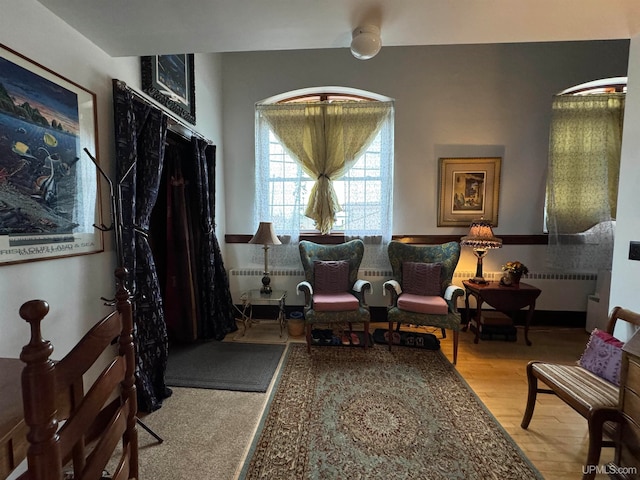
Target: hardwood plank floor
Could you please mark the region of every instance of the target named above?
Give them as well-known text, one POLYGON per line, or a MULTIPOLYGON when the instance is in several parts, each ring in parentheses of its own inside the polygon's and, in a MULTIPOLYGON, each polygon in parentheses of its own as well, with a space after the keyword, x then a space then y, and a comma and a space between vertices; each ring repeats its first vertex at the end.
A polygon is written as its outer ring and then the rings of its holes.
MULTIPOLYGON (((582 329, 543 327, 532 327, 528 334, 533 346, 525 346, 523 328, 519 327, 517 341, 489 340, 473 344, 474 333, 460 332, 457 369, 463 377, 489 410, 547 480, 573 480, 581 478, 587 453, 588 437, 586 420, 554 395, 539 394, 531 423, 526 431, 520 425, 526 405, 527 393, 526 365, 531 359, 571 363, 579 359, 588 340, 588 333, 582 329)), ((452 339, 450 334, 446 339, 441 339, 441 347, 447 358, 452 359, 452 339)), ((601 456, 601 466, 613 459, 613 448, 603 448, 601 456)), ((606 474, 597 474, 596 479, 608 479, 606 474)))

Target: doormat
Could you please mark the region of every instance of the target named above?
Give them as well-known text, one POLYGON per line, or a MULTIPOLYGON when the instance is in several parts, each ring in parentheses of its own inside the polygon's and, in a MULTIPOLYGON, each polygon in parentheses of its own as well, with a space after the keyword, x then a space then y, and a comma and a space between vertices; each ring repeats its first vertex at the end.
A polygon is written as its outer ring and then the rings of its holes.
POLYGON ((286 345, 239 343, 233 343, 214 341, 210 341, 193 345, 179 346, 174 346, 169 349, 168 363, 165 376, 167 386, 186 387, 249 392, 266 392, 270 384, 286 345))
MULTIPOLYGON (((440 341, 435 335, 428 333, 393 331, 392 334, 392 344, 395 345, 419 348, 430 350, 440 350, 440 341)), ((376 329, 373 334, 374 342, 382 344, 388 344, 388 330, 384 329, 376 329)))

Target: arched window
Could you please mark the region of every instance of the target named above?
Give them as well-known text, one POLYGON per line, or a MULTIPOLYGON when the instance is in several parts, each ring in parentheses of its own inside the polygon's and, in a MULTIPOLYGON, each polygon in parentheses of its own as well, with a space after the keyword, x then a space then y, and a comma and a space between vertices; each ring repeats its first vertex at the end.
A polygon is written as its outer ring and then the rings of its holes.
POLYGON ((393 101, 385 97, 358 90, 335 87, 293 91, 259 102, 255 110, 256 128, 256 185, 255 226, 261 221, 272 221, 278 234, 289 236, 295 241, 301 232, 330 233, 342 233, 347 236, 391 238, 393 166, 393 101))
POLYGON ((567 89, 553 98, 549 143, 549 152, 545 209, 545 223, 549 234, 550 264, 565 270, 594 270, 610 268, 612 255, 618 184, 626 85, 626 77, 619 77, 590 82, 567 89))

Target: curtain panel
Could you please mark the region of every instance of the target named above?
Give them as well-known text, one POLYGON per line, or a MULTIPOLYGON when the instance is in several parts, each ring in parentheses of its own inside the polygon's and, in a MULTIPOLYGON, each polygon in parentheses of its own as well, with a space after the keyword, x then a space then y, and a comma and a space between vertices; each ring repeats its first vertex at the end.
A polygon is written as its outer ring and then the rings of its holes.
POLYGON ((383 123, 393 111, 393 102, 316 102, 308 103, 300 102, 271 105, 257 105, 257 117, 264 119, 290 156, 298 163, 306 175, 315 180, 305 212, 306 216, 314 220, 316 228, 323 234, 329 233, 334 223, 335 216, 341 209, 331 181, 341 178, 349 170, 379 132, 383 123))
POLYGON ((552 264, 563 269, 584 270, 610 269, 613 248, 625 99, 625 94, 592 94, 581 96, 577 95, 555 96, 552 104, 546 196, 546 222, 549 233, 550 259, 552 264))
POLYGON ((192 225, 197 261, 198 290, 200 311, 197 331, 199 339, 210 339, 221 340, 229 333, 237 330, 234 312, 234 307, 230 291, 228 277, 215 231, 215 147, 200 139, 193 137, 191 143, 195 175, 196 193, 195 210, 200 221, 192 225))
POLYGON ((160 110, 135 98, 127 88, 115 82, 113 90, 116 146, 116 183, 120 186, 122 213, 122 259, 118 259, 129 271, 128 287, 133 295, 136 359, 136 381, 139 409, 148 413, 160 408, 162 401, 173 393, 166 386, 164 379, 168 354, 168 341, 160 287, 148 236, 150 216, 157 198, 162 168, 167 127, 167 118, 160 110))

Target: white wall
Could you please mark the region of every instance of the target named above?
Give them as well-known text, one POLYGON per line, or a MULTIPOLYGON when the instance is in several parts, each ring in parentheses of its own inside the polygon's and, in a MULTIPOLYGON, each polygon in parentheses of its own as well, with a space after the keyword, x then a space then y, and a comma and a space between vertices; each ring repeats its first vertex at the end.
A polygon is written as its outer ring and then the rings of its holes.
MULTIPOLYGON (((2 309, 0 320, 0 356, 17 357, 29 338, 28 325, 17 315, 22 302, 35 298, 47 300, 50 305, 50 313, 43 324, 43 334, 55 346, 54 358, 60 358, 107 309, 102 306, 101 296, 112 297, 114 293, 114 276, 115 259, 111 234, 105 234, 105 253, 12 265, 0 266, 0 302, 2 309)), ((112 102, 112 77, 124 80, 130 86, 140 90, 140 66, 138 57, 112 58, 74 30, 35 0, 3 0, 0 18, 0 43, 88 89, 97 95, 99 158, 101 166, 112 176, 114 171, 114 160, 112 102)), ((196 92, 197 130, 221 146, 219 55, 196 55, 196 92)), ((218 223, 224 226, 224 187, 220 180, 218 208, 218 223)), ((104 220, 108 224, 109 200, 106 195, 102 200, 104 220)), ((222 158, 218 156, 218 165, 222 166, 222 158)))
POLYGON ((628 259, 630 241, 640 241, 640 203, 638 199, 638 185, 640 185, 640 35, 631 40, 630 48, 628 74, 628 91, 626 100, 618 198, 618 215, 614 248, 611 291, 609 305, 613 307, 618 305, 635 311, 640 312, 640 296, 638 296, 638 286, 640 275, 640 262, 628 259))
MULTIPOLYGON (((498 235, 542 233, 546 166, 548 155, 548 135, 552 95, 570 86, 599 78, 626 75, 628 42, 584 42, 408 47, 384 47, 378 56, 368 61, 355 60, 346 49, 270 52, 230 53, 223 56, 224 126, 227 198, 227 232, 233 234, 253 234, 254 168, 254 103, 285 91, 315 86, 337 85, 367 90, 394 98, 396 102, 394 202, 393 234, 465 235, 466 228, 437 227, 438 181, 438 158, 442 156, 502 156, 498 235)), ((502 249, 491 251, 485 260, 485 272, 499 271, 501 265, 510 260, 521 260, 535 273, 547 272, 546 247, 505 245, 502 249)), ((544 288, 539 303, 540 308, 586 311, 587 295, 595 289, 594 281, 575 292, 563 283, 544 288)), ((257 246, 228 244, 226 268, 260 267, 261 251, 257 246)), ((458 271, 474 271, 476 259, 469 249, 463 249, 458 271)), ((288 303, 301 302, 294 296, 288 303)))

